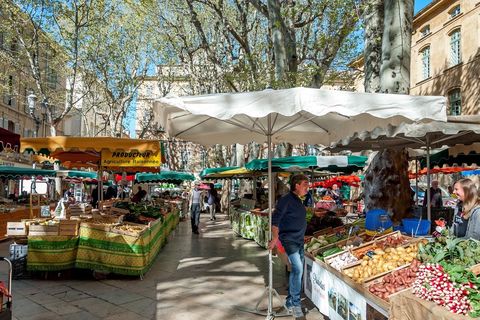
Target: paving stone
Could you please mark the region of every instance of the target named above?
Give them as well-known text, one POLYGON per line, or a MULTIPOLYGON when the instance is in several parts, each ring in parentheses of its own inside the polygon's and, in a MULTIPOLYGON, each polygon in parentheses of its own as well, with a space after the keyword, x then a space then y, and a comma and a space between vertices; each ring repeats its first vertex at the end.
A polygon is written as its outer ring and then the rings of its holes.
POLYGON ((88 299, 79 300, 71 302, 71 304, 90 313, 99 318, 104 318, 116 314, 122 313, 126 311, 125 309, 103 300, 96 298, 86 298, 88 299))
POLYGON ((69 302, 70 302, 91 297, 91 296, 85 293, 78 291, 79 290, 70 289, 70 290, 66 292, 62 292, 54 295, 56 297, 64 301, 69 302))
POLYGON ((80 311, 80 312, 69 314, 67 318, 69 320, 98 320, 102 318, 97 317, 90 313, 86 311, 80 311))
POLYGON ((126 303, 143 299, 145 299, 144 297, 140 295, 135 293, 122 290, 116 290, 113 292, 103 293, 97 295, 97 298, 105 300, 113 304, 117 305, 121 305, 125 303, 126 303))
POLYGON ((22 319, 22 320, 26 317, 44 313, 48 312, 49 311, 42 306, 38 304, 27 299, 21 301, 15 302, 17 301, 13 300, 13 313, 18 319, 22 319))
POLYGON ((58 315, 66 315, 79 312, 81 311, 80 309, 72 305, 67 302, 62 302, 58 303, 55 303, 45 304, 42 306, 58 315))
POLYGON ((61 301, 60 299, 54 296, 47 294, 43 292, 38 292, 40 293, 30 294, 25 297, 41 305, 51 303, 60 303, 61 301))
POLYGON ((114 315, 104 318, 106 320, 141 320, 152 319, 143 317, 136 313, 129 311, 119 314, 114 315))
POLYGON ((150 299, 145 298, 140 300, 127 303, 121 305, 121 307, 151 319, 156 313, 157 311, 157 301, 150 299))

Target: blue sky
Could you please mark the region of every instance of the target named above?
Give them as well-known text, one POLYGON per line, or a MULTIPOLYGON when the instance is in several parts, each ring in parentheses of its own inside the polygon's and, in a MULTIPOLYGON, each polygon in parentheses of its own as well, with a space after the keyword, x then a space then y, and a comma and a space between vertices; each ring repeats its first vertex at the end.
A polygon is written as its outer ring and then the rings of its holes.
POLYGON ((422 9, 431 2, 433 1, 431 0, 414 0, 414 13, 416 13, 422 9))

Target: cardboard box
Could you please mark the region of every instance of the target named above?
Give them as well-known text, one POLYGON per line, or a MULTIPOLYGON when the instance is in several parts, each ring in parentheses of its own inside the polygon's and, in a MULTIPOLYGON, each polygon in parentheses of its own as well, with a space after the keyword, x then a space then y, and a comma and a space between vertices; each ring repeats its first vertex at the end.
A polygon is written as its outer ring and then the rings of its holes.
POLYGON ((38 236, 53 235, 57 236, 59 233, 59 225, 30 225, 28 235, 31 236, 38 236))
POLYGON ((7 236, 26 236, 27 234, 27 228, 25 222, 7 222, 7 236))

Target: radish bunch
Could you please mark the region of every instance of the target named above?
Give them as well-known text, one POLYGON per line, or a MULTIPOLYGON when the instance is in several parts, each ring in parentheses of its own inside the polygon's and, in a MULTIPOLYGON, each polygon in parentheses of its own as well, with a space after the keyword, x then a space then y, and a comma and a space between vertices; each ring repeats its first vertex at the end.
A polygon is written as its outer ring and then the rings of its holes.
POLYGON ((471 282, 463 283, 457 283, 452 281, 451 278, 440 264, 432 264, 428 263, 419 266, 416 279, 413 285, 413 293, 417 296, 425 300, 432 301, 439 305, 444 306, 451 312, 464 315, 468 313, 472 307, 468 298, 469 293, 469 289, 477 289, 471 282))

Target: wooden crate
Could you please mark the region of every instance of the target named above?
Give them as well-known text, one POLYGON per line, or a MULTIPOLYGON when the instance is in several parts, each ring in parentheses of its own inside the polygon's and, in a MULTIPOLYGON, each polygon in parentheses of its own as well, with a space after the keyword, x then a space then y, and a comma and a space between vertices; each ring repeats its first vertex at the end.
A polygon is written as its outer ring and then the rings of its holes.
MULTIPOLYGON (((399 267, 394 270, 387 272, 381 276, 371 280, 367 281, 362 284, 372 295, 374 294, 369 291, 369 287, 374 284, 380 283, 382 282, 384 277, 395 271, 401 270, 407 268, 411 266, 411 264, 407 264, 399 267)), ((406 290, 410 290, 412 288, 410 287, 405 287, 405 289, 394 292, 396 293, 389 294, 388 299, 392 296, 397 294, 406 290)), ((385 301, 389 301, 387 300, 386 300, 375 295, 376 297, 385 301)))
POLYGON ((27 227, 25 223, 23 222, 7 222, 7 231, 6 235, 9 236, 26 236, 27 234, 27 227))
POLYGON ((33 224, 29 226, 28 234, 29 236, 33 236, 58 235, 59 233, 59 225, 35 225, 33 224))
POLYGON ((129 214, 130 212, 129 210, 125 209, 123 209, 119 208, 111 207, 110 212, 111 215, 121 216, 122 215, 129 214))
POLYGON ((144 233, 148 228, 148 226, 146 225, 137 224, 133 223, 125 222, 120 225, 118 225, 114 227, 109 231, 111 232, 129 236, 137 237, 144 233), (123 226, 131 226, 133 227, 142 228, 142 230, 134 231, 125 230, 119 229, 123 226))
POLYGON ((60 220, 59 229, 59 235, 72 236, 76 236, 78 235, 79 221, 77 220, 60 220))

